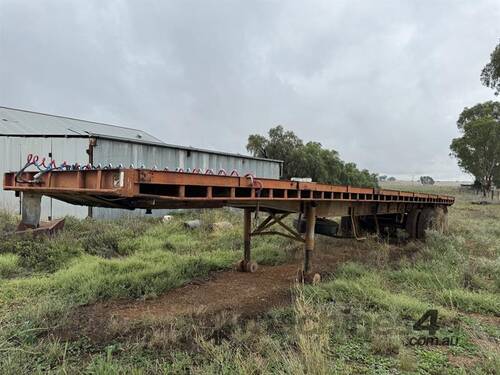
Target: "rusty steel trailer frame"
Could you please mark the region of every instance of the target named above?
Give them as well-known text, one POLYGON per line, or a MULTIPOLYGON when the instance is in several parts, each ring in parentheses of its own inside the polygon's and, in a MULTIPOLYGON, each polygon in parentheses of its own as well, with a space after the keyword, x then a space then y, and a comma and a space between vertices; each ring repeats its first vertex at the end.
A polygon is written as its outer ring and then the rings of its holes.
POLYGON ((174 209, 236 207, 244 210, 244 256, 237 267, 242 271, 254 272, 257 267, 251 260, 251 237, 258 235, 281 235, 305 243, 303 272, 307 274, 311 271, 310 260, 314 247, 316 217, 347 217, 354 235, 358 235, 359 229, 356 223, 358 218, 373 217, 377 233, 379 229, 379 218, 387 218, 405 222, 411 237, 423 237, 424 231, 446 216, 447 206, 454 204, 454 197, 449 196, 383 189, 333 185, 319 183, 257 178, 251 175, 242 176, 229 176, 154 170, 150 169, 110 169, 50 170, 42 173, 28 172, 17 173, 11 172, 4 175, 4 190, 12 190, 23 194, 22 226, 35 228, 39 225, 40 200, 43 195, 77 205, 132 209, 174 209), (304 236, 283 222, 284 218, 293 212, 305 216, 306 226, 304 236), (270 215, 252 230, 252 214, 256 211, 266 212, 270 215), (280 226, 284 231, 269 230, 274 225, 280 226))

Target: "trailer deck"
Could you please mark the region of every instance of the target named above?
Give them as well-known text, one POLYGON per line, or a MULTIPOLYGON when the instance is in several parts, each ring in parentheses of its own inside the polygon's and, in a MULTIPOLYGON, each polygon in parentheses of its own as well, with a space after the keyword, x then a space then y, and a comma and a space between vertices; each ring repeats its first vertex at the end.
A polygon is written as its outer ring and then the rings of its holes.
POLYGON ((392 190, 333 185, 310 182, 300 182, 258 178, 248 175, 242 177, 140 169, 90 169, 92 170, 48 171, 35 183, 34 178, 37 172, 27 172, 20 175, 16 182, 16 173, 6 173, 4 177, 4 190, 9 190, 42 194, 74 204, 131 209, 140 208, 152 209, 167 208, 205 208, 229 206, 259 205, 273 209, 297 211, 296 207, 301 203, 314 201, 321 205, 333 203, 349 203, 353 208, 366 203, 379 206, 395 204, 442 205, 450 205, 454 203, 454 198, 449 196, 392 190))
POLYGON ((234 207, 244 209, 244 228, 245 246, 244 257, 239 266, 240 270, 253 272, 257 265, 250 261, 250 236, 269 234, 283 235, 305 243, 304 275, 310 271, 310 256, 314 246, 314 236, 317 217, 342 217, 341 224, 344 233, 358 237, 362 231, 380 232, 380 222, 391 225, 405 228, 412 238, 424 238, 426 229, 445 230, 447 207, 454 203, 454 197, 449 196, 373 188, 364 188, 317 183, 257 178, 250 174, 239 176, 235 173, 191 172, 127 168, 110 168, 63 170, 54 168, 40 172, 11 172, 4 175, 4 190, 10 190, 23 194, 22 215, 22 227, 38 228, 40 219, 40 200, 43 195, 76 205, 95 206, 128 209, 177 209, 234 207), (305 217, 306 225, 305 236, 282 221, 293 212, 305 217), (270 215, 253 229, 251 212, 265 212, 270 215), (271 231, 270 227, 275 224, 281 227, 282 231, 271 231))

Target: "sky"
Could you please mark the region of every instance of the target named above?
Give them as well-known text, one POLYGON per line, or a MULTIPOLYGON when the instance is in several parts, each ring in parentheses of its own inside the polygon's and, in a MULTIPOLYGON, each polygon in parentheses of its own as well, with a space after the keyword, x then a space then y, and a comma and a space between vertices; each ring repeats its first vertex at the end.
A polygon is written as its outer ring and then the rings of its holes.
POLYGON ((481 70, 500 38, 500 0, 401 1, 311 0, 306 1, 190 0, 127 1, 123 0, 0 0, 0 105, 143 129, 168 143, 246 154, 246 142, 249 134, 265 134, 271 127, 282 125, 306 141, 319 141, 325 147, 337 150, 342 158, 370 171, 406 179, 426 174, 442 180, 471 179, 459 170, 455 159, 449 156, 450 141, 459 135, 455 122, 463 108, 484 101, 497 99, 491 90, 482 86, 479 79, 481 70))

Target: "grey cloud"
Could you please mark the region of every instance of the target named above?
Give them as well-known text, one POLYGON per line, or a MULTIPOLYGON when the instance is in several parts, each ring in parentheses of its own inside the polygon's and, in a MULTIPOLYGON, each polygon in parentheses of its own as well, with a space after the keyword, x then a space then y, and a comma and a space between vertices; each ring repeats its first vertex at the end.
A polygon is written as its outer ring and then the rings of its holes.
POLYGON ((310 1, 36 1, 0 0, 0 104, 143 128, 168 142, 243 153, 247 134, 264 131, 277 124, 283 124, 306 140, 317 140, 341 153, 342 157, 377 172, 406 176, 428 173, 440 178, 461 178, 455 161, 447 156, 449 143, 457 134, 455 121, 463 107, 494 98, 491 91, 480 86, 479 73, 500 35, 500 3, 496 1, 310 1))

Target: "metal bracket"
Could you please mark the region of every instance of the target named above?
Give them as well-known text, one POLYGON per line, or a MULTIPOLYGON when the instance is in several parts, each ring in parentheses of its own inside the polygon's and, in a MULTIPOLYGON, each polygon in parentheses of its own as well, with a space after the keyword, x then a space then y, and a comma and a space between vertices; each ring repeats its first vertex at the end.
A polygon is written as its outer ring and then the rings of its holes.
POLYGON ((305 239, 295 230, 281 221, 290 215, 290 213, 285 213, 280 215, 273 212, 270 212, 268 217, 253 230, 250 236, 265 235, 280 235, 287 238, 300 242, 305 243, 305 239), (285 233, 280 231, 269 230, 269 228, 276 224, 277 224, 287 231, 289 233, 285 233))

